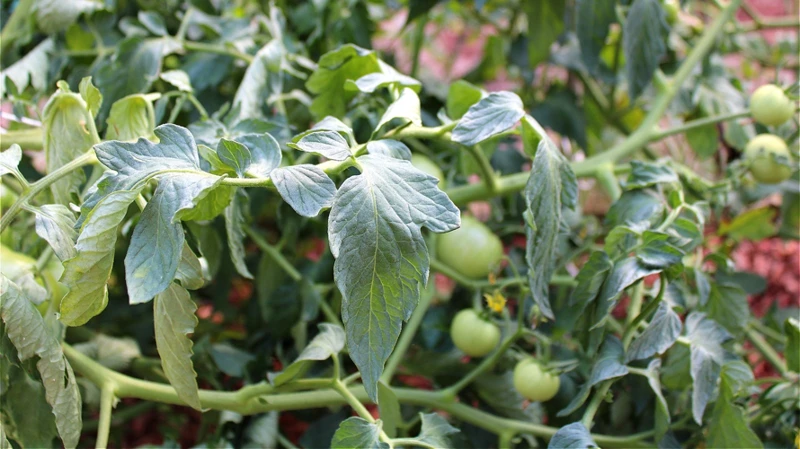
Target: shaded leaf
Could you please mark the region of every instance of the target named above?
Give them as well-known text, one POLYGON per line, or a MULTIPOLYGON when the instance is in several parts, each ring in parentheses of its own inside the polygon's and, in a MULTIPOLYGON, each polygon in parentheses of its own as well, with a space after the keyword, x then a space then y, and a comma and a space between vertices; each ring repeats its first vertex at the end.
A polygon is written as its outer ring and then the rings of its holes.
POLYGON ((685 323, 688 336, 691 342, 691 375, 693 383, 692 410, 694 419, 698 424, 702 424, 702 419, 706 406, 711 399, 720 373, 720 368, 724 361, 724 351, 721 345, 731 337, 725 330, 713 321, 707 318, 705 314, 693 311, 686 319, 685 323))
POLYGON ((331 449, 389 449, 390 446, 386 443, 380 441, 380 429, 378 426, 358 417, 350 417, 341 423, 334 435, 331 445, 331 449))
POLYGON ((356 93, 345 89, 346 80, 356 80, 367 74, 379 71, 378 59, 374 52, 354 45, 348 44, 325 54, 319 59, 317 67, 307 81, 306 86, 309 91, 317 95, 312 104, 311 110, 316 117, 332 116, 339 117, 343 116, 346 110, 346 105, 356 93))
POLYGON ((81 404, 81 397, 74 374, 63 353, 60 342, 50 334, 44 320, 32 303, 24 297, 18 286, 0 274, 0 312, 8 337, 17 350, 20 361, 25 361, 35 356, 39 358, 36 364, 44 385, 46 399, 52 408, 58 433, 66 447, 76 447, 80 437, 82 425, 81 404))
POLYGON ((644 359, 656 354, 661 355, 665 353, 674 343, 680 335, 682 328, 682 323, 679 317, 666 302, 662 302, 645 330, 640 336, 633 340, 628 350, 626 360, 629 361, 644 359))
POLYGON ((710 292, 708 298, 707 309, 708 317, 721 325, 734 336, 741 338, 751 316, 746 292, 737 285, 718 283, 711 283, 710 292))
POLYGON ((187 335, 193 333, 198 322, 196 314, 197 306, 191 298, 188 291, 175 283, 170 283, 167 289, 157 295, 153 301, 156 345, 161 359, 162 367, 167 378, 175 389, 179 397, 190 406, 198 410, 201 409, 197 383, 197 374, 194 369, 191 358, 193 345, 191 340, 187 335))
POLYGON ((577 0, 576 27, 576 32, 580 46, 583 63, 590 72, 594 73, 598 67, 600 60, 600 53, 605 45, 610 25, 616 21, 615 0, 577 0))
POLYGON ((341 352, 345 344, 345 333, 341 326, 329 323, 320 323, 318 326, 320 331, 304 349, 296 359, 280 373, 274 377, 272 381, 275 386, 279 386, 303 375, 313 362, 325 360, 341 352))
POLYGON ((676 183, 680 180, 674 170, 666 165, 637 161, 631 161, 631 171, 625 185, 625 189, 635 189, 649 187, 654 185, 663 183, 668 184, 676 183))
POLYGON ((550 54, 550 47, 564 30, 564 16, 566 5, 564 2, 543 0, 530 0, 523 3, 528 21, 528 39, 531 44, 528 48, 529 63, 533 67, 547 60, 550 54))
POLYGON ((250 279, 254 279, 247 267, 245 261, 244 232, 243 228, 246 224, 245 212, 248 205, 248 198, 246 193, 243 189, 238 189, 233 200, 224 211, 226 233, 231 259, 237 272, 244 277, 250 279))
POLYGON ((139 138, 149 138, 153 135, 153 131, 155 127, 155 113, 150 99, 144 95, 140 94, 135 94, 119 99, 112 105, 107 121, 106 140, 135 140, 139 138))
POLYGON ((378 393, 379 413, 384 432, 391 438, 397 437, 397 431, 398 425, 403 425, 403 420, 399 402, 393 390, 382 381, 378 382, 378 393))
POLYGON ((238 108, 240 119, 263 117, 262 109, 266 104, 266 100, 271 93, 283 91, 282 77, 280 72, 281 62, 285 55, 285 49, 280 39, 272 39, 257 52, 247 70, 234 96, 233 103, 234 107, 238 108))
POLYGON ((589 432, 581 422, 576 422, 563 427, 556 432, 551 439, 548 445, 548 449, 576 449, 595 448, 599 447, 594 442, 589 432))
POLYGON ((626 76, 631 99, 637 98, 645 89, 649 85, 661 58, 666 52, 666 35, 669 30, 664 11, 658 0, 635 0, 630 7, 626 20, 623 26, 623 43, 622 47, 626 62, 626 76))
POLYGON ((72 212, 65 206, 57 204, 48 204, 34 209, 35 217, 35 227, 37 235, 48 242, 53 249, 56 255, 61 261, 65 261, 74 257, 78 254, 75 245, 78 234, 74 227, 76 220, 72 212))
POLYGON ((379 131, 383 126, 395 119, 400 119, 411 123, 418 126, 421 126, 420 100, 416 92, 409 88, 404 88, 401 93, 398 99, 390 105, 382 116, 375 128, 375 132, 379 131))

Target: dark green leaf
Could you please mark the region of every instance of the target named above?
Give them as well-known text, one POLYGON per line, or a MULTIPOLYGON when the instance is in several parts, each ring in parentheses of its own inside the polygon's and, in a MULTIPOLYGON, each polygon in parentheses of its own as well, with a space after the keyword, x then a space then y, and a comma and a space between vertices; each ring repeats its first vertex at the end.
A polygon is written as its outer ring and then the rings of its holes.
POLYGON ((547 60, 550 54, 550 47, 564 30, 564 16, 566 4, 560 1, 538 0, 530 0, 523 3, 527 17, 528 25, 528 40, 531 43, 528 48, 529 63, 533 67, 547 60))
POLYGON ((410 162, 379 155, 365 155, 357 160, 364 170, 361 175, 348 178, 340 187, 330 213, 328 230, 331 250, 336 259, 334 267, 335 281, 343 295, 342 315, 347 333, 347 342, 351 357, 359 368, 367 391, 373 400, 377 399, 377 381, 400 333, 401 322, 409 317, 419 298, 420 288, 427 280, 429 258, 421 232, 422 225, 434 232, 446 232, 457 228, 460 222, 459 211, 446 195, 436 187, 439 180, 414 168, 410 162))
POLYGON ((702 159, 707 159, 716 153, 720 143, 720 138, 717 124, 710 124, 707 125, 687 130, 685 134, 689 144, 698 156, 702 159))
MULTIPOLYGON (((8 384, 4 385, 3 396, 3 408, 2 412, 3 422, 0 428, 0 437, 4 433, 12 440, 24 448, 49 448, 54 447, 54 439, 59 436, 51 406, 47 403, 45 389, 42 383, 36 381, 22 369, 4 360, 3 362, 9 371, 8 384)), ((0 444, 4 444, 3 448, 11 448, 15 447, 0 439, 0 444)), ((8 354, 8 356, 16 358, 16 354, 8 354)))
POLYGON ((380 441, 380 429, 378 426, 358 417, 351 417, 342 422, 334 435, 331 445, 331 449, 389 449, 390 446, 386 443, 380 441))
MULTIPOLYGON (((747 366, 743 367, 749 375, 749 379, 741 379, 742 366, 727 364, 721 369, 720 382, 720 396, 716 402, 709 421, 709 431, 706 441, 709 447, 740 448, 763 448, 764 446, 754 431, 749 427, 747 417, 744 410, 734 402, 735 394, 738 389, 736 385, 753 381, 752 374, 747 366)), ((744 365, 743 363, 737 361, 737 364, 744 365)))
POLYGON ((643 241, 641 246, 636 253, 637 258, 644 266, 663 269, 681 263, 684 255, 684 252, 677 248, 667 241, 669 234, 652 231, 645 231, 643 234, 643 241))
POLYGON ((655 358, 649 363, 645 373, 649 384, 656 398, 655 403, 655 427, 657 439, 666 434, 669 429, 669 425, 671 420, 669 412, 668 404, 662 392, 660 379, 661 359, 655 358))
MULTIPOLYGON (((536 419, 536 407, 525 407, 526 400, 515 388, 513 382, 513 370, 508 370, 497 374, 491 372, 485 373, 478 377, 473 384, 477 394, 483 402, 496 412, 509 418, 529 421, 536 419)), ((447 366, 442 371, 446 372, 455 368, 451 366, 447 366)))
POLYGON ((661 222, 664 206, 663 198, 657 193, 650 189, 636 189, 638 190, 625 191, 617 201, 613 203, 605 218, 606 223, 612 226, 623 225, 632 225, 644 222, 652 224, 661 222))
POLYGON ((693 311, 686 319, 685 323, 688 336, 691 342, 691 375, 693 382, 692 411, 694 419, 698 424, 702 424, 702 419, 706 406, 711 399, 720 373, 720 368, 724 361, 724 351, 721 344, 731 337, 725 330, 713 321, 707 318, 705 314, 693 311))
POLYGON ((448 423, 446 419, 437 413, 429 413, 427 414, 421 414, 421 427, 420 434, 413 440, 415 440, 433 447, 442 448, 452 447, 452 443, 449 436, 460 431, 448 423))
POLYGON ((605 45, 610 25, 616 21, 615 0, 577 0, 576 33, 580 44, 582 59, 586 67, 590 72, 594 73, 600 63, 600 53, 605 45))
POLYGON ((643 265, 634 257, 628 257, 616 263, 603 286, 598 296, 593 328, 597 328, 604 323, 610 311, 614 306, 621 293, 627 288, 639 280, 647 276, 661 271, 660 269, 650 268, 643 265))
POLYGON ((677 183, 679 179, 676 173, 669 167, 665 165, 638 161, 631 161, 631 172, 625 184, 625 188, 630 190, 648 187, 661 183, 668 184, 677 183))
POLYGON ((800 322, 795 318, 789 317, 784 324, 784 333, 786 334, 787 340, 785 355, 788 369, 792 371, 800 373, 800 322))
POLYGON ((590 377, 570 403, 562 410, 558 412, 558 416, 566 416, 577 410, 585 401, 588 397, 592 387, 606 380, 612 379, 626 375, 629 371, 627 367, 624 363, 625 356, 623 347, 621 342, 616 336, 608 336, 604 342, 595 360, 590 377))
POLYGON ((751 316, 746 292, 738 286, 732 284, 712 283, 709 296, 707 307, 708 316, 721 325, 734 336, 738 337, 742 337, 745 329, 751 316))
POLYGON ((66 447, 76 447, 80 437, 82 424, 81 405, 81 398, 74 374, 62 351, 60 341, 50 334, 48 328, 39 312, 29 300, 23 296, 17 285, 0 274, 0 312, 8 337, 17 350, 20 361, 25 361, 35 356, 39 358, 36 365, 45 388, 46 399, 52 408, 57 429, 66 447))
POLYGON ((504 91, 491 93, 470 107, 466 113, 459 121, 452 133, 452 140, 463 145, 472 146, 513 127, 525 114, 521 99, 514 93, 504 91))
POLYGON ((155 296, 154 303, 155 335, 157 347, 165 375, 175 389, 179 397, 187 404, 197 410, 201 410, 197 381, 197 376, 192 363, 192 342, 188 335, 194 333, 198 320, 195 313, 197 308, 188 291, 177 284, 170 282, 169 287, 155 296))
POLYGON ((576 422, 560 428, 553 436, 548 445, 548 449, 574 449, 578 448, 582 449, 599 447, 594 442, 589 432, 581 422, 576 422))
POLYGON ((562 218, 562 207, 574 208, 577 196, 577 181, 566 159, 534 119, 528 116, 522 120, 523 143, 531 152, 530 147, 537 145, 528 181, 524 192, 527 208, 531 221, 526 228, 527 241, 526 252, 526 261, 529 268, 529 283, 534 300, 543 315, 549 318, 555 319, 549 301, 549 283, 555 268, 555 261, 557 254, 557 244, 562 218))
POLYGON ((627 18, 623 26, 623 50, 626 61, 626 76, 631 99, 637 98, 645 89, 649 85, 661 58, 666 53, 666 35, 669 30, 666 20, 664 11, 658 0, 634 0, 628 12, 627 18))
POLYGON ((322 209, 328 208, 332 205, 336 190, 335 184, 322 169, 314 165, 304 164, 278 168, 272 171, 270 176, 279 192, 285 201, 299 214, 306 217, 313 217, 318 215, 322 209))
POLYGON ((680 335, 682 328, 682 323, 679 317, 666 302, 662 302, 644 332, 632 342, 628 350, 626 360, 629 361, 644 359, 657 354, 664 354, 674 343, 680 335))
POLYGON ((345 341, 345 333, 341 326, 328 323, 320 323, 318 326, 320 331, 312 340, 294 361, 272 380, 275 386, 279 386, 303 375, 313 362, 325 360, 341 352, 344 347, 345 341))
MULTIPOLYGON (((601 251, 595 251, 590 255, 589 259, 584 265, 576 277, 577 284, 570 295, 569 302, 569 307, 576 320, 589 303, 596 298, 613 264, 605 253, 601 251)), ((571 330, 571 325, 567 327, 571 330)))
POLYGON ((243 227, 246 226, 246 220, 245 213, 249 204, 247 195, 244 190, 238 189, 233 200, 229 205, 224 212, 226 232, 231 259, 237 272, 244 277, 250 279, 254 278, 247 268, 245 260, 245 249, 243 240, 245 235, 243 227))

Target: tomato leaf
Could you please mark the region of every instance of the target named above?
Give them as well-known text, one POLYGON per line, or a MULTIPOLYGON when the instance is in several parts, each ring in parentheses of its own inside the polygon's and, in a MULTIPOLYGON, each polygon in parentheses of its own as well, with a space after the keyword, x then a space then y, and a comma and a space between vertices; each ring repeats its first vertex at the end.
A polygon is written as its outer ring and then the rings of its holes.
POLYGON ((534 67, 540 63, 546 61, 550 54, 550 47, 564 30, 564 15, 567 5, 563 2, 553 2, 545 0, 532 0, 524 3, 524 7, 528 20, 528 41, 534 44, 528 46, 528 55, 530 67, 534 67))
POLYGON ((711 283, 711 287, 706 310, 708 317, 721 325, 732 335, 742 339, 746 327, 751 316, 746 292, 741 287, 732 284, 720 283, 711 283))
POLYGON ((616 21, 616 0, 577 0, 576 11, 576 32, 580 45, 582 60, 588 71, 595 74, 600 61, 600 52, 604 48, 610 25, 616 21))
POLYGON ((682 328, 682 323, 679 317, 666 302, 661 302, 656 312, 645 330, 640 336, 633 340, 628 350, 626 358, 628 362, 647 358, 656 354, 664 354, 674 343, 680 335, 682 328))
POLYGON ((234 96, 233 105, 239 111, 238 115, 239 119, 264 117, 263 109, 269 96, 274 93, 280 93, 283 89, 283 79, 280 70, 286 51, 280 39, 272 39, 257 52, 252 62, 248 67, 242 80, 234 96))
POLYGON ((459 210, 437 186, 438 180, 414 168, 409 162, 378 155, 368 155, 357 158, 363 170, 362 174, 348 178, 339 188, 330 213, 328 230, 331 250, 336 260, 334 266, 335 281, 343 295, 342 314, 347 334, 347 343, 351 357, 359 368, 368 394, 373 400, 377 400, 377 381, 399 335, 402 321, 407 320, 418 302, 421 287, 427 280, 429 269, 429 257, 421 232, 422 226, 439 233, 456 229, 460 224, 459 210))
POLYGON ((563 427, 556 432, 551 439, 548 445, 548 449, 560 449, 583 448, 595 448, 599 447, 594 442, 589 432, 581 422, 576 422, 563 427))
POLYGON ((452 140, 463 145, 472 146, 513 127, 525 114, 521 99, 514 93, 504 91, 491 93, 476 103, 472 105, 459 121, 452 133, 452 140))
POLYGON ((382 381, 378 382, 379 413, 382 423, 384 432, 391 438, 397 437, 397 429, 403 422, 400 404, 393 390, 382 381))
POLYGON ((383 87, 392 86, 396 86, 402 88, 409 88, 418 93, 421 88, 421 83, 417 80, 401 73, 379 59, 378 64, 380 68, 380 72, 370 73, 365 75, 355 80, 347 80, 344 86, 346 90, 357 90, 364 93, 372 93, 383 87))
POLYGON ((555 260, 557 256, 557 239, 560 232, 563 208, 574 209, 577 199, 577 181, 566 159, 538 123, 527 115, 522 121, 523 143, 528 154, 532 154, 536 148, 529 177, 524 192, 527 208, 526 214, 531 218, 526 227, 527 242, 526 249, 526 260, 529 270, 528 277, 532 295, 542 314, 547 318, 554 319, 549 299, 549 287, 550 279, 555 270, 555 260))
MULTIPOLYGON (((71 92, 66 84, 62 82, 59 86, 59 90, 53 95, 45 106, 43 113, 43 131, 44 135, 43 146, 46 157, 48 174, 59 168, 88 151, 99 139, 94 128, 94 118, 90 112, 88 104, 81 95, 71 92)), ((67 204, 73 200, 73 195, 78 196, 78 189, 84 178, 83 171, 77 170, 52 184, 51 189, 57 202, 61 204, 67 204)))
POLYGON ((226 208, 224 214, 226 232, 231 259, 238 273, 244 277, 250 279, 254 278, 245 264, 244 232, 243 228, 246 224, 246 212, 249 206, 247 193, 244 190, 238 189, 233 200, 226 208))
POLYGON ((787 340, 785 355, 788 369, 795 372, 800 372, 800 322, 797 318, 791 317, 784 322, 784 333, 786 334, 787 340))
POLYGON ((198 410, 201 409, 197 383, 197 374, 194 369, 191 358, 193 345, 191 340, 187 335, 193 333, 198 323, 198 319, 195 313, 197 308, 188 291, 177 284, 171 282, 167 289, 157 295, 153 301, 156 343, 165 375, 175 389, 179 397, 190 406, 198 410))
POLYGON ((343 350, 345 343, 345 333, 341 326, 329 323, 320 323, 318 326, 320 331, 304 349, 296 359, 280 373, 276 374, 272 380, 274 386, 279 386, 303 375, 313 362, 318 361, 326 360, 339 353, 343 350))
POLYGON ((698 424, 702 424, 702 419, 706 406, 711 399, 720 373, 720 368, 724 361, 724 351, 721 344, 731 338, 730 334, 712 320, 708 319, 704 313, 692 312, 686 319, 685 323, 688 336, 691 342, 691 375, 693 383, 692 410, 694 419, 698 424))
POLYGON ((102 198, 86 216, 75 247, 77 255, 64 263, 64 272, 60 281, 69 287, 69 291, 61 302, 60 310, 62 322, 70 326, 79 326, 85 324, 88 320, 97 315, 105 308, 108 300, 108 291, 106 283, 111 273, 117 236, 117 229, 124 218, 130 205, 140 193, 141 187, 134 190, 121 190, 113 192, 102 198))
POLYGON ((50 334, 44 320, 32 303, 24 297, 18 286, 0 274, 0 315, 4 323, 8 337, 18 352, 19 361, 23 362, 35 356, 39 357, 36 365, 42 379, 47 402, 51 405, 59 435, 66 447, 76 447, 79 441, 82 426, 81 397, 73 371, 63 353, 59 340, 50 334))
POLYGON ((311 93, 317 94, 310 108, 316 117, 330 116, 342 117, 346 110, 346 105, 356 93, 345 89, 346 80, 356 80, 367 74, 381 71, 375 52, 350 44, 340 47, 323 55, 318 62, 317 68, 307 81, 306 86, 311 93))
POLYGON ((72 258, 77 255, 75 244, 78 234, 75 228, 76 219, 73 213, 66 206, 58 204, 47 204, 33 209, 35 216, 35 229, 37 234, 51 245, 56 255, 62 262, 72 258))
POLYGON ((350 417, 342 422, 332 438, 331 445, 331 449, 388 449, 391 447, 386 443, 380 441, 380 429, 378 426, 358 417, 350 417))
POLYGON ((368 141, 366 148, 369 154, 373 154, 382 155, 398 159, 407 160, 411 160, 411 151, 405 144, 397 140, 385 139, 368 141))
POLYGON ((649 85, 661 58, 667 52, 666 37, 669 31, 664 11, 658 0, 635 0, 630 7, 626 20, 623 26, 623 50, 626 61, 626 77, 628 82, 631 100, 637 98, 645 89, 649 85))
POLYGON ((662 391, 659 372, 661 367, 661 358, 655 358, 649 363, 645 373, 648 383, 652 390, 656 398, 655 403, 655 424, 656 438, 659 439, 669 430, 669 426, 671 419, 667 402, 662 391))
POLYGON ((18 168, 20 162, 22 158, 22 152, 20 146, 17 144, 12 144, 8 149, 0 153, 0 176, 13 173, 19 173, 18 168))
POLYGON ((111 108, 108 119, 106 121, 108 125, 105 136, 105 140, 135 140, 141 137, 146 138, 152 137, 155 126, 155 114, 151 100, 144 95, 140 94, 134 94, 123 98, 114 102, 111 108))
POLYGON ((449 88, 446 100, 445 110, 449 118, 453 120, 458 120, 464 116, 471 106, 477 103, 488 94, 480 88, 464 80, 459 80, 452 83, 449 88))
POLYGON ((624 350, 621 342, 616 336, 607 336, 595 360, 590 377, 570 403, 565 408, 558 412, 558 416, 567 416, 577 410, 588 398, 592 387, 606 380, 620 377, 626 375, 629 371, 627 367, 624 363, 624 350))
POLYGON ((385 111, 378 123, 373 134, 378 132, 383 126, 396 119, 419 126, 421 126, 420 100, 416 92, 409 88, 404 88, 401 93, 398 99, 393 102, 385 111))
POLYGON ((451 435, 460 432, 457 428, 453 427, 444 417, 436 413, 430 413, 426 414, 420 413, 421 419, 421 427, 420 434, 412 439, 427 445, 426 447, 442 447, 440 448, 453 447, 449 437, 451 435))
POLYGON ((709 421, 709 432, 706 440, 709 447, 733 447, 764 448, 763 444, 757 435, 749 426, 745 410, 734 402, 738 388, 735 387, 742 382, 738 377, 741 373, 741 367, 745 370, 745 374, 749 374, 749 379, 752 383, 753 377, 748 367, 741 362, 736 361, 724 365, 721 370, 720 377, 719 397, 716 402, 709 421))
POLYGON ((351 156, 350 145, 338 131, 323 130, 321 131, 314 131, 306 134, 299 140, 295 143, 288 143, 290 147, 306 152, 319 154, 331 160, 342 161, 351 156))
POLYGON ((661 269, 644 266, 636 257, 628 257, 616 263, 611 271, 598 296, 596 302, 595 314, 592 329, 598 328, 605 323, 609 313, 615 305, 618 298, 624 290, 646 276, 660 272, 661 269))
POLYGON ((336 191, 336 187, 334 183, 323 170, 314 165, 305 164, 278 168, 272 171, 270 176, 283 199, 300 215, 306 217, 316 217, 323 209, 331 207, 336 191))
POLYGON ((663 183, 670 184, 679 182, 679 178, 672 168, 662 164, 656 164, 638 161, 631 161, 631 171, 624 187, 629 190, 648 187, 663 183))

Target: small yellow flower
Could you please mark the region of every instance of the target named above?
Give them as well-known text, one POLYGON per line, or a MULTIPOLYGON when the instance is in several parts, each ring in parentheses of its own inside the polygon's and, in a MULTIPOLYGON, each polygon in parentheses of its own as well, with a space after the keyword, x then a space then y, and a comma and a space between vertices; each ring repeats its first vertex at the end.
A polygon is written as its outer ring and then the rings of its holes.
POLYGON ((506 299, 498 289, 491 294, 484 294, 488 307, 495 312, 497 313, 501 313, 506 304, 506 299))

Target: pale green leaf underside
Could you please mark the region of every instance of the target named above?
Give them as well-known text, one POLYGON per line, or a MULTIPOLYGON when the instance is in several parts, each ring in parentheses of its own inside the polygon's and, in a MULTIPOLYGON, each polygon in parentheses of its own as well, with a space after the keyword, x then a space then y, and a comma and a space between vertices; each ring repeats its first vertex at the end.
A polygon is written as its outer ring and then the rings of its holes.
POLYGON ((79 441, 82 425, 81 398, 74 374, 62 351, 60 343, 54 336, 50 335, 42 317, 30 301, 24 297, 18 287, 4 276, 0 277, 0 314, 5 324, 8 336, 18 352, 19 360, 24 361, 35 356, 40 357, 36 365, 42 379, 47 401, 52 406, 58 431, 66 447, 76 447, 79 441))
POLYGON ((76 220, 72 212, 65 206, 57 204, 44 205, 34 210, 35 214, 35 229, 37 234, 49 243, 58 258, 63 262, 77 255, 77 251, 75 247, 75 242, 77 238, 77 232, 74 227, 76 220))
POLYGON ((350 177, 342 184, 332 207, 329 220, 329 239, 332 252, 336 259, 334 270, 335 280, 344 297, 342 312, 350 355, 361 372, 367 392, 373 400, 377 399, 377 381, 399 335, 402 321, 409 317, 419 298, 420 288, 427 280, 429 265, 427 249, 420 228, 424 226, 435 232, 446 232, 457 228, 460 223, 459 211, 444 193, 437 188, 437 179, 418 170, 408 162, 380 155, 366 155, 357 159, 364 171, 361 175, 350 177))
POLYGON ((698 424, 702 424, 702 419, 706 406, 712 397, 720 372, 720 368, 724 361, 724 351, 721 344, 731 337, 723 328, 713 321, 707 318, 705 314, 693 311, 686 319, 685 323, 687 334, 691 342, 691 357, 690 362, 693 385, 692 406, 693 417, 698 424))
POLYGON ((243 276, 249 279, 254 279, 247 267, 245 261, 245 250, 243 241, 245 236, 243 228, 246 224, 245 219, 245 209, 248 205, 248 201, 246 192, 240 189, 236 193, 234 198, 225 210, 224 213, 226 233, 231 259, 238 273, 243 276))
POLYGON ((386 443, 380 441, 380 429, 378 426, 358 417, 351 417, 342 422, 333 437, 331 444, 331 449, 389 449, 390 446, 386 443))
POLYGON ((178 396, 190 406, 198 410, 201 410, 197 381, 197 376, 191 360, 193 343, 187 335, 193 333, 198 322, 195 312, 197 308, 190 296, 188 291, 175 283, 171 283, 167 289, 157 295, 154 300, 154 317, 156 345, 160 356, 164 373, 177 392, 178 396))
POLYGON ((60 280, 71 289, 61 302, 61 322, 71 326, 84 325, 88 320, 97 315, 106 307, 108 296, 106 284, 112 268, 118 227, 124 218, 129 206, 137 197, 141 188, 130 191, 126 190, 116 191, 104 197, 86 217, 75 247, 77 255, 64 263, 64 272, 60 280))
POLYGON ((525 114, 521 99, 514 93, 504 91, 491 93, 470 107, 466 113, 459 121, 452 134, 453 141, 469 146, 474 145, 513 127, 525 114))
POLYGON ((277 387, 303 374, 310 364, 315 361, 325 360, 342 351, 345 343, 345 333, 343 328, 338 325, 327 323, 319 324, 320 331, 303 350, 297 358, 282 372, 275 376, 272 383, 277 387))
POLYGON ((395 119, 399 119, 421 127, 421 109, 419 97, 415 91, 409 88, 404 88, 401 93, 398 99, 391 104, 389 106, 379 121, 374 131, 377 132, 385 125, 395 119))
POLYGON ((22 157, 22 152, 20 146, 17 144, 12 144, 8 149, 0 153, 0 176, 12 173, 16 173, 22 157))
POLYGON ((149 138, 153 135, 153 131, 155 127, 155 114, 153 106, 151 102, 145 95, 139 94, 135 94, 123 98, 115 102, 111 107, 108 119, 106 121, 108 125, 105 136, 106 140, 121 140, 126 141, 141 138, 149 138))
POLYGON ((336 131, 324 130, 322 131, 314 131, 306 134, 299 140, 295 143, 290 143, 289 146, 305 152, 314 153, 319 154, 331 160, 342 161, 351 156, 350 147, 348 143, 340 133, 336 131))

